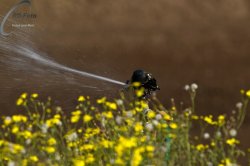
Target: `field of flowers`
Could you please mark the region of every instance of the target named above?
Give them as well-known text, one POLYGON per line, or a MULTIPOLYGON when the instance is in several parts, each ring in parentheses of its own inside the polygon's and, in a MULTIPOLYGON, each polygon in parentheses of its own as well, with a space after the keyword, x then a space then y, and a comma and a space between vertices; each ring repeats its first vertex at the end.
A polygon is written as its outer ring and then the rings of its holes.
POLYGON ((186 85, 184 89, 189 93, 191 101, 190 107, 184 108, 178 105, 172 100, 172 104, 169 108, 165 108, 157 99, 154 94, 150 100, 137 99, 143 94, 144 89, 136 88, 135 94, 138 98, 128 99, 122 92, 120 98, 111 101, 104 97, 94 101, 87 96, 79 96, 78 100, 78 104, 72 112, 65 112, 61 107, 53 105, 53 101, 49 98, 45 101, 39 101, 39 95, 35 93, 31 94, 24 93, 17 99, 16 103, 20 110, 20 114, 9 116, 2 116, 0 123, 0 166, 29 165, 53 165, 57 166, 66 165, 84 166, 85 165, 127 165, 136 166, 141 165, 196 166, 234 166, 238 165, 240 155, 249 160, 249 150, 239 148, 240 140, 237 139, 237 132, 244 120, 248 102, 250 98, 250 90, 247 91, 241 90, 242 101, 236 104, 236 111, 230 114, 220 115, 217 118, 211 115, 201 116, 195 108, 195 97, 198 86, 195 84, 190 85, 186 85))

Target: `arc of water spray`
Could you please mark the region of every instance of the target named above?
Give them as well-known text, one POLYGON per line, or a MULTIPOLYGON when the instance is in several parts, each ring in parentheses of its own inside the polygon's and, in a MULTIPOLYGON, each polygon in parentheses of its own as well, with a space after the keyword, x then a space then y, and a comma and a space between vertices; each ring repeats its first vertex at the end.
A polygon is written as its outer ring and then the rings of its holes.
POLYGON ((18 46, 16 51, 20 54, 31 59, 35 60, 40 63, 48 66, 55 67, 55 68, 70 72, 78 74, 82 76, 84 76, 94 78, 100 80, 101 80, 112 83, 120 85, 126 85, 125 83, 118 81, 105 77, 97 75, 82 71, 65 66, 51 60, 45 58, 31 50, 22 46, 18 46))

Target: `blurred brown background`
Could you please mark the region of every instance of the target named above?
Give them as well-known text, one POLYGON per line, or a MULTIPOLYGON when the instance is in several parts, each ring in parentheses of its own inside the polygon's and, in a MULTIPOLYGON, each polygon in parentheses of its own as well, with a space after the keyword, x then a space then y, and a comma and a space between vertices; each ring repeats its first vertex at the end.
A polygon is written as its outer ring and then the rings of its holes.
MULTIPOLYGON (((207 1, 193 0, 135 0, 131 1, 119 0, 86 0, 78 1, 45 0, 41 1, 32 1, 32 10, 37 16, 30 40, 34 42, 36 47, 54 60, 70 67, 123 81, 129 79, 133 70, 141 68, 152 73, 157 79, 161 89, 158 93, 160 100, 168 106, 172 97, 178 102, 183 101, 188 104, 188 96, 183 89, 184 85, 195 82, 199 85, 197 100, 197 112, 214 114, 229 113, 235 108, 235 103, 240 100, 239 89, 250 89, 249 63, 250 59, 250 0, 211 0, 207 1)), ((66 75, 67 79, 78 80, 77 84, 66 83, 65 78, 45 71, 42 73, 23 72, 28 70, 14 70, 0 61, 0 92, 2 113, 13 112, 13 104, 20 93, 24 91, 31 92, 39 92, 43 97, 50 95, 57 100, 58 104, 72 103, 78 95, 83 94, 93 96, 116 96, 119 86, 90 79, 81 78, 73 75, 66 75), (83 88, 78 84, 96 85, 98 89, 83 88)), ((243 135, 249 130, 250 112, 241 131, 241 135, 244 145, 249 146, 248 140, 250 136, 243 135)), ((0 15, 4 15, 17 1, 13 0, 4 0, 0 6, 0 15)))

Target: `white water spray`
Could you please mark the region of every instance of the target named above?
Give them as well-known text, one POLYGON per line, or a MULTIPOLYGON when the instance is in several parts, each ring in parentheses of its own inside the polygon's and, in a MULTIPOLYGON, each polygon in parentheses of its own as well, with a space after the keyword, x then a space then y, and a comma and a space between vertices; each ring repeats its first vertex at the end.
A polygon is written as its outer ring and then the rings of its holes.
POLYGON ((11 44, 7 42, 1 42, 0 40, 0 48, 16 53, 30 59, 34 60, 39 63, 56 69, 65 71, 77 74, 81 76, 83 76, 100 80, 116 84, 121 85, 125 85, 125 83, 115 80, 105 77, 93 74, 75 69, 74 69, 58 63, 37 53, 31 49, 27 47, 20 45, 16 44, 16 45, 11 44))
POLYGON ((17 51, 22 55, 31 59, 35 60, 40 63, 49 66, 66 71, 78 74, 82 76, 84 76, 94 78, 96 79, 105 81, 120 85, 125 85, 125 83, 111 79, 106 77, 100 76, 86 72, 71 68, 60 64, 51 60, 45 58, 31 50, 21 46, 18 46, 18 47, 17 51))

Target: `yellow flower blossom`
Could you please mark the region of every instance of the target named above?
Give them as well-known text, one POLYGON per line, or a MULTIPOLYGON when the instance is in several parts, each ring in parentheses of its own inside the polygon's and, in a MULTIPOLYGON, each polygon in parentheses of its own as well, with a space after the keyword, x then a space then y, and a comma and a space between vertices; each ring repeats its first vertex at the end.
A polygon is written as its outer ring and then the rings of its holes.
POLYGON ((173 119, 172 118, 170 115, 166 113, 167 114, 164 114, 163 118, 168 121, 173 119))
POLYGON ((142 100, 141 102, 141 106, 143 109, 148 108, 149 108, 148 103, 146 101, 142 100))
POLYGON ((141 89, 137 89, 136 88, 135 93, 137 97, 142 97, 144 94, 144 88, 139 88, 141 89))
POLYGON ((95 160, 94 156, 92 155, 94 154, 87 154, 85 161, 85 162, 89 164, 89 163, 93 163, 95 160))
POLYGON ((113 117, 113 115, 111 111, 107 111, 109 112, 103 112, 103 115, 108 119, 112 119, 113 117))
POLYGON ((192 115, 191 118, 194 120, 198 120, 199 118, 200 117, 196 115, 192 115))
POLYGON ((90 115, 86 114, 85 116, 84 114, 83 121, 86 123, 90 122, 90 121, 94 118, 90 115))
POLYGON ((17 134, 15 133, 19 132, 19 127, 15 126, 14 125, 11 131, 13 134, 17 134))
POLYGON ((19 106, 23 104, 24 102, 25 101, 21 98, 20 98, 16 101, 16 105, 19 106))
POLYGON ((55 114, 54 117, 56 119, 60 119, 61 117, 61 115, 59 114, 55 114))
POLYGON ((73 165, 76 166, 85 166, 85 163, 83 159, 73 159, 73 165))
POLYGON ((100 104, 102 104, 106 102, 106 97, 104 97, 100 99, 97 99, 97 103, 100 104))
POLYGON ((218 123, 212 120, 213 116, 211 114, 210 116, 206 116, 204 117, 204 121, 208 123, 208 124, 215 125, 218 123))
POLYGON ((176 108, 177 107, 173 106, 170 108, 174 111, 176 111, 176 108))
POLYGON ((118 158, 115 160, 115 164, 120 165, 125 165, 125 164, 124 160, 119 157, 120 158, 118 158))
POLYGON ((92 144, 84 144, 84 145, 80 147, 81 152, 82 151, 89 150, 93 150, 94 149, 94 145, 92 144))
POLYGON ((84 102, 86 100, 84 96, 79 96, 78 99, 79 102, 84 102))
POLYGON ((229 139, 227 139, 226 142, 228 145, 233 146, 236 144, 239 144, 240 143, 237 139, 233 138, 229 139))
POLYGON ((50 145, 51 146, 56 144, 56 142, 57 142, 55 138, 51 137, 47 142, 49 146, 50 145))
POLYGON ((32 133, 30 131, 26 130, 21 133, 21 135, 26 139, 32 138, 32 133))
POLYGON ((27 121, 27 117, 22 115, 13 115, 12 118, 13 121, 17 123, 22 121, 25 122, 27 121))
POLYGON ((23 99, 26 99, 28 95, 27 93, 23 93, 19 96, 23 99))
POLYGON ((196 147, 196 148, 198 151, 202 151, 205 150, 205 146, 202 144, 198 144, 196 147))
POLYGON ((141 85, 141 83, 139 82, 133 82, 132 85, 134 87, 140 87, 141 85))
POLYGON ((155 149, 155 147, 151 145, 147 145, 146 147, 146 151, 151 152, 153 152, 155 149))
POLYGON ((13 144, 12 147, 12 149, 13 147, 12 152, 16 154, 19 153, 24 150, 24 147, 21 145, 17 144, 13 144))
POLYGON ((147 114, 147 117, 151 119, 155 117, 155 115, 156 115, 154 111, 150 110, 147 114))
POLYGON ((215 142, 213 141, 209 144, 214 147, 215 146, 215 142))
POLYGON ((137 122, 134 126, 135 131, 137 132, 141 132, 143 129, 143 127, 141 123, 139 122, 137 122))
POLYGON ((218 118, 218 125, 220 126, 224 125, 225 121, 225 116, 224 115, 220 115, 218 118))
POLYGON ((117 109, 117 107, 116 103, 110 102, 106 102, 106 104, 110 109, 115 110, 117 109))
POLYGON ((33 155, 29 157, 30 160, 34 162, 37 162, 39 160, 37 156, 33 155))
POLYGON ((163 128, 167 128, 169 126, 165 123, 162 123, 161 126, 163 128))
POLYGON ((100 145, 104 147, 105 148, 112 148, 114 144, 114 142, 104 139, 103 138, 100 142, 100 145))
POLYGON ((170 128, 174 129, 178 128, 178 125, 175 123, 171 123, 169 124, 170 128))
POLYGON ((246 93, 246 95, 249 99, 250 97, 250 91, 249 89, 246 93))
POLYGON ((75 115, 71 117, 71 123, 77 123, 79 121, 80 117, 79 115, 75 115))
POLYGON ((10 117, 6 117, 4 120, 4 123, 7 127, 12 121, 12 119, 10 117))
POLYGON ((31 97, 35 99, 39 96, 38 95, 37 93, 33 93, 32 95, 31 93, 31 97))
POLYGON ((81 115, 82 112, 80 110, 76 110, 76 111, 71 112, 72 116, 77 116, 81 115))
POLYGON ((50 154, 51 153, 55 153, 55 147, 49 146, 48 146, 44 148, 45 151, 50 154))
POLYGON ((0 148, 3 144, 4 146, 5 141, 1 139, 0 142, 0 148))
POLYGON ((143 159, 141 154, 144 150, 144 148, 136 148, 134 151, 132 158, 131 165, 134 166, 139 166, 141 164, 142 160, 143 159))

